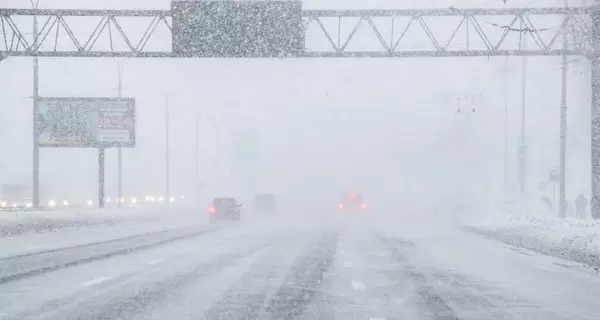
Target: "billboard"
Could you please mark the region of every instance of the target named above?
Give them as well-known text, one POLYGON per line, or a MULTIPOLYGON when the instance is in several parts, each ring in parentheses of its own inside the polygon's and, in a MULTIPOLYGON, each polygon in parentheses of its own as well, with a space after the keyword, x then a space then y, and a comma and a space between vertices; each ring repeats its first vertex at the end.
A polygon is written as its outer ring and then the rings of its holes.
POLYGON ((96 148, 123 147, 135 147, 135 100, 131 98, 39 98, 36 114, 36 130, 39 147, 92 147, 96 148))

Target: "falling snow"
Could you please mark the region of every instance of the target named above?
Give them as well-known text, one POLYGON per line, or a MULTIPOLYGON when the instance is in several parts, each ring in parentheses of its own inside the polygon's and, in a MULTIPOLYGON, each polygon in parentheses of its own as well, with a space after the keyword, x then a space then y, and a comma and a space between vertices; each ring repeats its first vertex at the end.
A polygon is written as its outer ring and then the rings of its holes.
POLYGON ((598 116, 597 14, 593 1, 519 0, 377 0, 236 1, 104 0, 4 0, 0 8, 0 319, 478 319, 597 319, 600 268, 600 124, 598 116))

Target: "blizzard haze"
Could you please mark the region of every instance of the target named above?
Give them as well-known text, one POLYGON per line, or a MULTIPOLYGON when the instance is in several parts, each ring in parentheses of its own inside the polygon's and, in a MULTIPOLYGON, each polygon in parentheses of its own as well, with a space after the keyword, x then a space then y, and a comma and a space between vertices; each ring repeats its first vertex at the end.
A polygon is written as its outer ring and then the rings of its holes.
MULTIPOLYGON (((143 51, 195 56, 251 56, 259 54, 286 58, 81 58, 19 57, 32 52, 10 52, 0 65, 0 320, 40 319, 51 320, 156 320, 339 319, 373 320, 492 319, 597 320, 600 313, 600 218, 591 189, 591 122, 591 67, 588 59, 577 56, 483 57, 376 57, 397 40, 409 21, 414 21, 395 50, 405 55, 416 52, 487 54, 492 46, 504 54, 523 54, 522 48, 540 53, 538 43, 549 44, 566 17, 545 14, 523 18, 539 31, 536 39, 511 16, 469 16, 472 24, 460 24, 464 15, 411 17, 338 18, 318 9, 431 9, 563 7, 563 0, 308 0, 302 2, 306 23, 304 47, 297 37, 298 25, 284 23, 269 9, 252 8, 251 20, 228 20, 228 6, 213 8, 214 16, 190 7, 174 8, 174 36, 162 19, 143 51), (105 150, 106 206, 101 206, 99 150, 88 148, 40 148, 40 208, 27 195, 6 199, 7 190, 25 190, 33 184, 33 67, 39 59, 39 96, 47 97, 122 97, 135 99, 136 146, 122 149, 122 205, 118 207, 118 148, 105 150), (558 208, 560 180, 556 178, 561 159, 561 111, 566 111, 566 211, 558 208), (196 29, 191 39, 176 32, 181 11, 196 29), (528 148, 526 166, 519 162, 521 133, 528 148), (362 57, 331 58, 337 50, 362 57), (340 49, 350 33, 355 37, 340 49), (280 31, 293 36, 278 39, 280 31), (363 23, 352 33, 358 19, 363 23)), ((65 138, 80 142, 77 135, 126 139, 132 121, 122 104, 114 103, 87 117, 76 109, 53 110, 41 99, 40 140, 65 138), (75 115, 58 124, 52 122, 59 112, 75 115), (72 122, 86 122, 85 130, 72 130, 72 122)), ((170 10, 170 0, 39 0, 39 8, 107 10, 145 9, 170 10)), ((67 15, 62 20, 79 40, 90 35, 99 21, 116 21, 136 44, 154 17, 75 17, 67 15)), ((33 18, 0 10, 0 53, 4 52, 3 26, 18 25, 26 37, 33 37, 33 18)), ((102 33, 92 51, 110 52, 112 37, 102 33)), ((31 8, 30 0, 0 0, 0 8, 31 8)), ((58 46, 69 53, 77 49, 61 27, 58 46)), ((580 25, 567 33, 570 43, 589 37, 580 25)), ((113 28, 114 51, 132 51, 113 28)), ((52 30, 38 52, 53 52, 52 30)), ((592 20, 586 13, 569 16, 577 25, 592 20)), ((562 49, 563 38, 557 37, 547 52, 553 54, 562 49)), ((569 6, 589 6, 598 1, 570 1, 569 6)))
MULTIPOLYGON (((124 150, 124 193, 134 195, 163 194, 165 181, 164 132, 165 104, 169 104, 171 127, 171 193, 194 196, 194 135, 196 114, 199 120, 200 175, 205 201, 214 195, 241 193, 231 170, 232 135, 240 128, 258 129, 260 138, 260 153, 254 190, 282 194, 337 196, 348 190, 355 190, 381 202, 404 201, 432 205, 449 201, 483 205, 491 204, 504 199, 504 102, 508 103, 508 189, 516 190, 516 144, 520 128, 521 88, 521 58, 474 57, 466 58, 340 59, 299 59, 281 60, 261 59, 118 59, 40 58, 40 96, 111 97, 117 95, 118 66, 123 66, 123 96, 136 98, 137 122, 137 147, 124 150)), ((549 169, 558 166, 558 135, 560 95, 560 57, 533 57, 528 59, 527 102, 527 134, 530 141, 528 191, 534 199, 542 195, 537 185, 546 180, 549 169)), ((0 160, 0 177, 7 183, 28 183, 31 179, 31 125, 32 59, 13 57, 1 63, 0 86, 10 90, 0 90, 1 107, 4 115, 0 129, 2 149, 11 151, 0 160)), ((589 75, 587 62, 577 60, 570 63, 569 78, 568 199, 581 192, 589 193, 589 75)), ((46 198, 53 193, 79 197, 93 197, 96 193, 97 165, 96 151, 89 149, 41 149, 41 184, 46 198)), ((558 6, 556 1, 463 1, 304 1, 303 8, 409 8, 558 6)), ((167 9, 170 1, 94 1, 40 0, 39 8, 140 9, 167 9)), ((116 150, 107 150, 107 197, 116 194, 116 150)), ((31 5, 25 0, 4 0, 1 6, 26 8, 31 5)), ((158 33, 160 41, 148 45, 161 46, 170 43, 169 34, 158 33)))

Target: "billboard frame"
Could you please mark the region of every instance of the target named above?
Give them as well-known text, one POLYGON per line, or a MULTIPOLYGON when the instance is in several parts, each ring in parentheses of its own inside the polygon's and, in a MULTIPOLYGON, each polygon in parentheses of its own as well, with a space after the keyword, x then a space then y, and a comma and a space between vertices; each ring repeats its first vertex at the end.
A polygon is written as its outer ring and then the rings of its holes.
MULTIPOLYGON (((126 148, 134 148, 136 143, 136 111, 135 98, 121 97, 122 98, 104 97, 38 97, 38 104, 34 115, 35 119, 34 123, 36 135, 36 143, 38 147, 43 148, 95 148, 100 149, 113 148, 117 148, 121 147, 126 148), (41 120, 37 118, 40 113, 40 107, 48 101, 65 101, 70 102, 77 101, 93 103, 96 102, 125 102, 128 109, 127 114, 131 119, 133 123, 132 127, 128 129, 130 137, 128 142, 99 142, 96 135, 96 140, 92 141, 71 142, 64 144, 56 144, 40 142, 40 135, 44 133, 41 128, 41 120)), ((100 105, 89 105, 84 108, 95 109, 98 114, 99 113, 100 105)))

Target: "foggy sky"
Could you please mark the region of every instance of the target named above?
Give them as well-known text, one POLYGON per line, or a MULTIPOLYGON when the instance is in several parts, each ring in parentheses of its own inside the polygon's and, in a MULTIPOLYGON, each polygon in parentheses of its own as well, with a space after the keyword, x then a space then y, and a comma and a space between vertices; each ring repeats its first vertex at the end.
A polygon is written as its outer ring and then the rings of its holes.
MULTIPOLYGON (((137 128, 137 148, 124 151, 125 194, 164 194, 164 110, 167 98, 171 112, 171 165, 173 194, 192 194, 194 182, 194 129, 196 113, 200 120, 200 175, 208 194, 215 193, 215 149, 221 150, 221 193, 233 193, 235 181, 229 174, 231 134, 239 127, 258 128, 261 138, 258 190, 280 193, 337 194, 349 188, 361 191, 374 197, 429 201, 460 197, 496 200, 503 189, 504 140, 503 117, 506 85, 509 110, 509 178, 514 189, 516 181, 516 143, 520 128, 521 88, 521 58, 468 58, 354 59, 292 59, 288 60, 208 59, 128 59, 124 68, 123 96, 136 98, 137 128), (476 113, 457 113, 457 97, 475 96, 476 113)), ((541 194, 537 186, 558 163, 560 87, 560 57, 533 57, 528 59, 527 132, 529 139, 529 193, 537 199, 541 194)), ((5 151, 0 159, 0 182, 29 182, 31 178, 32 59, 11 57, 0 63, 0 147, 5 151)), ((117 59, 42 58, 40 62, 40 96, 89 96, 108 97, 117 95, 117 59)), ((569 114, 568 201, 581 191, 589 192, 589 138, 590 82, 587 62, 570 62, 568 89, 569 114)), ((59 194, 96 195, 97 151, 88 149, 41 149, 41 182, 59 194)), ((304 8, 366 8, 503 7, 502 1, 357 1, 313 1, 304 1, 304 8)), ((141 9, 169 8, 169 1, 131 0, 40 0, 40 8, 141 9)), ((107 195, 116 193, 116 152, 110 149, 107 153, 107 195)), ((28 0, 2 0, 0 7, 29 7, 28 0)), ((155 47, 170 46, 169 34, 157 34, 155 47)), ((536 6, 561 6, 561 1, 534 1, 536 6)), ((463 111, 470 110, 471 100, 458 102, 463 111)), ((531 1, 509 1, 515 7, 528 6, 531 1)), ((447 26, 433 23, 433 32, 443 32, 447 26)), ((416 47, 423 44, 425 38, 416 37, 410 43, 416 47)), ((320 40, 307 39, 307 44, 321 45, 320 40)), ((368 42, 369 36, 357 34, 358 40, 368 42)))

